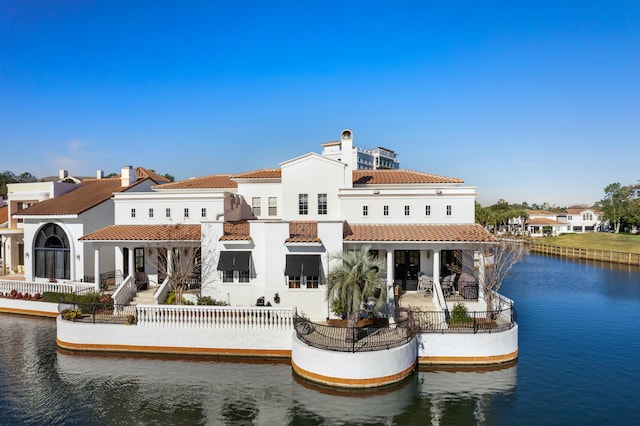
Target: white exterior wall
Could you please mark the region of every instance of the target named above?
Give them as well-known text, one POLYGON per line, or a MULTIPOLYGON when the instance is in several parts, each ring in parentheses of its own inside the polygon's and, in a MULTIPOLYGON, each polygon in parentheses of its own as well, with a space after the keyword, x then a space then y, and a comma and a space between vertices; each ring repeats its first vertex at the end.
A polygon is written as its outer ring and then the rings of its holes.
POLYGON ((341 204, 338 197, 339 189, 344 187, 346 165, 342 163, 325 158, 316 154, 310 154, 282 164, 282 189, 283 207, 282 217, 287 220, 296 220, 300 221, 313 220, 335 220, 346 219, 341 211, 341 204), (321 192, 327 194, 327 215, 318 215, 318 196, 321 192), (308 194, 308 215, 299 215, 299 194, 308 194))
POLYGON ((473 188, 457 188, 445 189, 446 193, 442 195, 436 195, 436 188, 424 190, 376 189, 362 188, 364 189, 343 190, 340 194, 344 219, 353 224, 385 224, 389 223, 408 224, 467 224, 475 222, 475 192, 473 188), (389 216, 384 216, 384 205, 389 206, 389 216), (430 216, 425 215, 425 205, 430 205, 430 216), (451 205, 451 216, 446 215, 446 205, 451 205), (363 206, 368 206, 368 215, 363 217, 363 206), (408 205, 410 214, 406 217, 404 207, 408 205), (380 194, 374 194, 377 190, 380 194))
POLYGON ((238 181, 238 193, 242 195, 249 207, 252 207, 252 201, 253 197, 258 197, 262 201, 260 202, 261 214, 256 218, 261 219, 272 219, 282 217, 282 210, 283 206, 282 199, 282 186, 280 182, 258 182, 254 181, 250 182, 244 182, 238 181), (277 200, 277 214, 272 216, 269 215, 269 197, 275 197, 277 200))
POLYGON ((217 216, 224 214, 224 200, 225 194, 221 192, 215 193, 198 192, 188 193, 127 192, 114 194, 115 206, 115 224, 140 225, 157 225, 174 223, 187 224, 198 224, 204 221, 215 220, 217 216), (166 219, 166 208, 171 208, 171 217, 166 219), (189 208, 189 218, 184 218, 184 208, 189 208), (206 208, 206 218, 201 216, 202 208, 206 208), (135 218, 131 217, 131 209, 135 209, 135 218), (153 209, 153 217, 149 217, 149 209, 153 209))

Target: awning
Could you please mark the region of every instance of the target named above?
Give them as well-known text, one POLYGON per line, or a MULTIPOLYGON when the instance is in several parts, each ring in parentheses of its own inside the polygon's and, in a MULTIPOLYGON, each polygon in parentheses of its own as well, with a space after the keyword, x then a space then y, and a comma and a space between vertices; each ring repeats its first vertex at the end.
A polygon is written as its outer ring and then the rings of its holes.
POLYGON ((247 251, 221 251, 219 259, 217 269, 225 271, 242 270, 249 270, 249 264, 250 256, 251 252, 247 251))
POLYGON ((320 276, 320 255, 287 255, 286 258, 285 275, 290 276, 320 276))

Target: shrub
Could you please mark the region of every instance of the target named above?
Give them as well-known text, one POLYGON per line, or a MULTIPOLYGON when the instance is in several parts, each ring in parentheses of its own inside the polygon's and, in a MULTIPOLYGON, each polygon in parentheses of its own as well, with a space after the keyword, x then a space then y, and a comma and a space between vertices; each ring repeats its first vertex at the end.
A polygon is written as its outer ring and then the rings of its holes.
POLYGON ((341 299, 337 298, 333 300, 331 309, 334 314, 340 317, 344 317, 345 314, 347 310, 344 301, 341 299))
POLYGON ((199 298, 197 303, 198 305, 217 306, 227 306, 228 304, 224 301, 219 301, 209 296, 204 296, 200 298, 199 298))
MULTIPOLYGON (((176 303, 176 298, 175 291, 173 290, 168 293, 168 294, 166 299, 164 303, 165 304, 175 305, 176 303)), ((183 305, 193 305, 193 303, 188 301, 183 297, 182 296, 181 303, 183 305)))
POLYGON ((78 319, 82 318, 82 310, 78 309, 65 309, 61 314, 64 319, 74 321, 78 319))
POLYGON ((471 322, 472 318, 468 315, 468 311, 466 307, 462 304, 456 303, 452 310, 451 317, 449 321, 450 324, 463 324, 471 322))

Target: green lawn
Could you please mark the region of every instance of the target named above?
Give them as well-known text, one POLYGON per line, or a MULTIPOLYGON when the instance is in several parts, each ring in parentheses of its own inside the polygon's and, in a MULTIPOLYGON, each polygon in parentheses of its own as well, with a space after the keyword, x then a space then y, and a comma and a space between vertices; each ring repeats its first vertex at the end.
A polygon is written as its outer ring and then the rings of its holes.
POLYGON ((640 253, 640 235, 606 233, 602 232, 592 232, 594 233, 576 234, 564 234, 556 237, 538 238, 533 241, 556 246, 579 248, 595 249, 628 253, 640 253))

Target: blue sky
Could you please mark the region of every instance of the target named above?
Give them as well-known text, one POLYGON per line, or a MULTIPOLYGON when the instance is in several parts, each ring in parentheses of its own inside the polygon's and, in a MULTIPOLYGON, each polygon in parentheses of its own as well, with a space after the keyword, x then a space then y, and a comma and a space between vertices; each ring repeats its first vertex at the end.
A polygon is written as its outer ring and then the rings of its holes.
POLYGON ((608 183, 634 184, 639 180, 638 159, 640 136, 640 3, 636 1, 506 1, 502 2, 454 1, 202 1, 68 1, 0 0, 0 169, 46 177, 65 167, 71 174, 94 176, 97 169, 117 173, 124 165, 143 166, 180 178, 276 167, 280 162, 310 152, 321 152, 320 144, 338 138, 342 129, 351 128, 356 145, 368 148, 383 146, 397 151, 403 168, 456 177, 477 188, 479 201, 487 206, 502 198, 513 203, 590 204, 602 198, 608 183))

